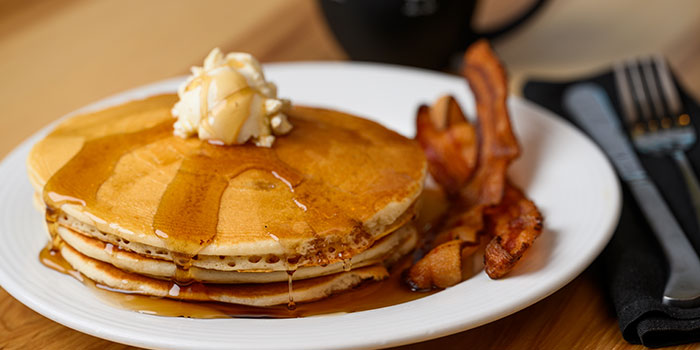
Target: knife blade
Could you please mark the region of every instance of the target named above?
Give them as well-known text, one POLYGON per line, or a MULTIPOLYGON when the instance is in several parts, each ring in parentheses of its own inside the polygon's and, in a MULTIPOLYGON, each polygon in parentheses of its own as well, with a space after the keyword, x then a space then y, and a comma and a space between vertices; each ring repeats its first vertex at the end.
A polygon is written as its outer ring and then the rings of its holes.
POLYGON ((627 137, 624 133, 617 116, 604 89, 594 83, 581 83, 568 88, 563 95, 564 106, 577 122, 599 145, 614 165, 619 175, 630 189, 653 232, 661 245, 669 265, 669 277, 666 283, 662 303, 682 307, 691 307, 700 305, 700 259, 655 185, 648 176, 627 137))

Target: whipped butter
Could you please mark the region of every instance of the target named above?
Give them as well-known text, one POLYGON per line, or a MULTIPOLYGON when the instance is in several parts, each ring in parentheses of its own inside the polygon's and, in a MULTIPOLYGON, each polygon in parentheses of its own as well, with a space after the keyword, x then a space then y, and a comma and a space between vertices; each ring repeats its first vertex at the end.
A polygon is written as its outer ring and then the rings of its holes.
POLYGON ((192 74, 178 89, 179 100, 172 109, 172 115, 178 119, 174 124, 174 134, 184 138, 195 136, 213 143, 229 145, 245 143, 251 139, 257 146, 271 147, 276 137, 287 133, 293 128, 284 112, 289 108, 290 104, 288 100, 277 98, 276 84, 266 81, 260 64, 252 55, 245 53, 231 53, 225 55, 216 47, 209 54, 204 61, 203 67, 192 67, 192 74))

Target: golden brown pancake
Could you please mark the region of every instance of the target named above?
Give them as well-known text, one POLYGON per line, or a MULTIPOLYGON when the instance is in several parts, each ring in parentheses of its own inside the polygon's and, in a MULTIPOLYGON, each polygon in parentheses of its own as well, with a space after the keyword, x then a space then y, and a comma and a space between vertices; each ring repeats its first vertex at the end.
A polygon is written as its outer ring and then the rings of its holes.
POLYGON ((416 143, 373 122, 344 113, 308 107, 294 107, 288 114, 294 131, 276 140, 271 149, 252 145, 218 146, 196 138, 184 139, 173 135, 171 110, 176 95, 159 95, 66 120, 32 149, 28 161, 30 179, 46 209, 48 225, 54 241, 73 268, 108 287, 167 297, 174 280, 184 286, 193 281, 215 283, 207 299, 193 289, 176 297, 189 300, 214 300, 252 305, 270 305, 287 302, 279 292, 287 286, 288 270, 294 270, 296 301, 317 299, 353 286, 366 279, 381 279, 387 275, 384 267, 416 247, 417 235, 412 223, 416 211, 415 200, 421 192, 426 171, 425 158, 416 143))
POLYGON ((60 252, 67 261, 83 275, 100 284, 122 292, 134 293, 190 301, 214 301, 255 306, 268 306, 285 304, 292 300, 296 302, 307 302, 317 300, 351 288, 366 280, 380 280, 389 276, 386 268, 381 264, 373 265, 331 275, 295 282, 290 296, 288 282, 278 283, 234 285, 206 285, 198 283, 182 286, 172 282, 148 277, 123 271, 109 264, 87 257, 66 244, 59 244, 60 252))
POLYGON ((176 99, 175 95, 162 95, 69 119, 33 148, 29 158, 29 170, 37 191, 44 187, 43 196, 48 205, 64 211, 79 221, 96 227, 100 231, 117 235, 127 240, 150 245, 185 255, 297 255, 320 260, 341 260, 369 246, 408 209, 421 191, 425 170, 424 157, 415 143, 373 122, 343 113, 320 109, 296 107, 289 114, 295 129, 289 135, 279 138, 271 149, 249 145, 221 147, 193 138, 184 140, 172 135, 172 118, 169 111, 176 99))
MULTIPOLYGON (((191 260, 191 266, 222 271, 270 271, 287 272, 290 268, 290 264, 276 255, 231 256, 198 254, 196 259, 191 260)), ((146 257, 169 261, 175 261, 174 254, 166 249, 126 240, 116 235, 99 231, 93 226, 85 224, 75 219, 69 215, 59 215, 57 221, 58 230, 63 227, 82 234, 86 236, 95 238, 106 244, 110 244, 121 250, 135 253, 146 257)), ((383 239, 396 230, 409 228, 411 220, 416 214, 415 206, 414 204, 391 225, 379 240, 383 239)))
MULTIPOLYGON (((177 268, 173 261, 162 260, 140 255, 94 238, 89 237, 64 227, 59 227, 57 232, 60 239, 77 251, 88 257, 110 264, 122 270, 156 278, 170 280, 176 278, 177 268)), ((411 250, 415 245, 417 238, 417 232, 413 225, 405 225, 400 229, 378 240, 373 246, 345 262, 334 263, 326 266, 313 266, 299 267, 293 274, 294 280, 299 280, 328 275, 379 263, 383 263, 395 259, 398 251, 402 255, 411 250)), ((228 284, 255 283, 288 282, 288 271, 253 270, 241 271, 225 271, 214 269, 203 268, 193 264, 190 268, 190 274, 194 280, 207 283, 228 284)))

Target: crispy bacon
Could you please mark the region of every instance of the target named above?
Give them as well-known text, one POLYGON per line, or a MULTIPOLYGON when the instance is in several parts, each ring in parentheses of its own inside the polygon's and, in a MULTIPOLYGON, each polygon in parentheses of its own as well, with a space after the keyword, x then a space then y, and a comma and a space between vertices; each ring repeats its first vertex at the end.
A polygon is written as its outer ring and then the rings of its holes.
POLYGON ((433 249, 419 261, 408 270, 405 279, 412 289, 418 291, 423 291, 432 289, 433 287, 444 288, 451 286, 460 282, 462 277, 461 262, 461 241, 454 240, 439 245, 433 249))
POLYGON ((485 211, 486 232, 493 236, 486 249, 484 258, 486 274, 495 279, 500 278, 508 273, 541 233, 543 219, 541 214, 533 202, 525 197, 522 191, 509 183, 506 187, 502 201, 496 206, 489 208, 485 211))
POLYGON ((519 156, 520 149, 512 130, 506 101, 508 93, 507 78, 503 67, 487 41, 481 40, 470 46, 465 55, 463 74, 470 86, 471 90, 475 97, 480 141, 479 163, 471 181, 461 189, 460 196, 466 205, 493 205, 500 202, 505 184, 508 165, 519 156))
POLYGON ((507 169, 511 162, 519 156, 520 148, 512 131, 506 101, 508 93, 506 73, 486 40, 481 40, 471 45, 465 54, 463 75, 468 82, 475 97, 477 109, 477 133, 472 137, 466 129, 475 130, 457 107, 440 107, 456 105, 454 98, 445 97, 431 108, 420 107, 417 117, 417 139, 426 153, 431 174, 446 191, 452 195, 453 203, 445 222, 432 244, 434 248, 408 271, 408 279, 410 284, 421 289, 432 287, 444 288, 455 284, 462 280, 454 277, 462 254, 475 251, 485 227, 484 214, 489 220, 486 233, 496 235, 486 248, 487 272, 491 278, 499 278, 509 272, 541 230, 541 217, 532 203, 526 199, 519 190, 507 185, 507 169), (505 193, 509 196, 503 207, 500 205, 505 193), (507 231, 506 226, 512 224, 515 231, 507 231), (516 215, 532 215, 524 218, 516 215))
POLYGON ((432 107, 420 106, 416 120, 417 131, 416 138, 423 149, 428 160, 429 170, 434 179, 446 191, 451 194, 455 194, 470 179, 477 160, 477 141, 475 128, 467 119, 456 101, 452 96, 442 96, 432 107))

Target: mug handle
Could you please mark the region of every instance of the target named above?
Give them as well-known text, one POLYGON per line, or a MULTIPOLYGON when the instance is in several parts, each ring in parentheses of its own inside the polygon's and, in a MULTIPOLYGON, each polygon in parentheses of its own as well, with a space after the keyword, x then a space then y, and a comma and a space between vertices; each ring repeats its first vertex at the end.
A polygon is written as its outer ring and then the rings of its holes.
POLYGON ((511 30, 520 25, 527 20, 543 6, 546 0, 536 0, 532 6, 526 11, 519 16, 514 20, 507 24, 503 26, 490 31, 480 32, 472 31, 477 38, 481 38, 492 39, 505 33, 511 30))

